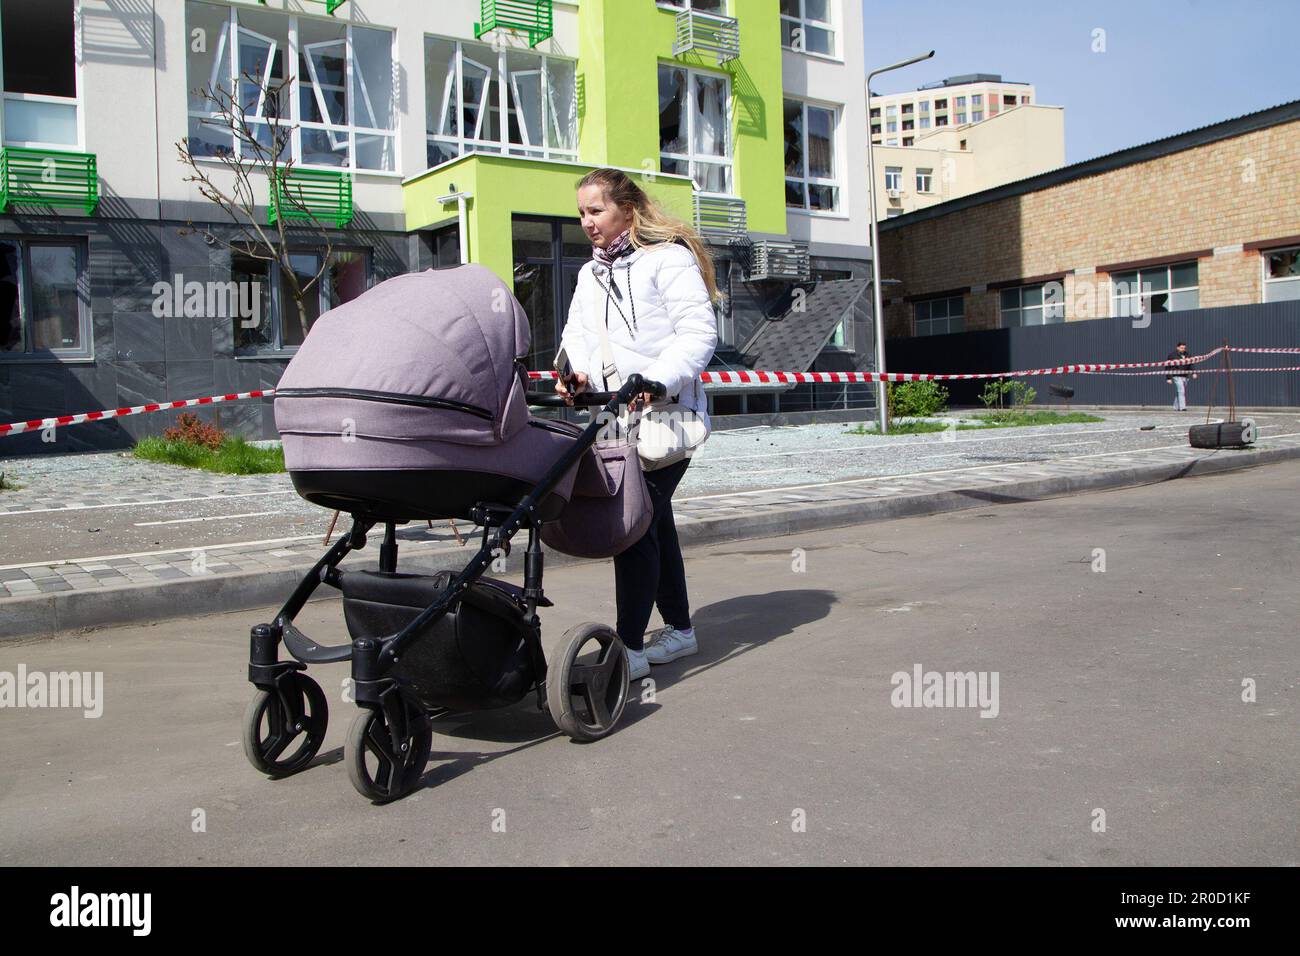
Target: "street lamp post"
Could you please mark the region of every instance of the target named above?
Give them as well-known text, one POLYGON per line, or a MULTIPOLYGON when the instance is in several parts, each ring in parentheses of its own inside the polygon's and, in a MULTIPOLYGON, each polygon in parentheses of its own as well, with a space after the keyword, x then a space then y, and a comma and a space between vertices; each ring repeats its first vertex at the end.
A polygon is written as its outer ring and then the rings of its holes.
MULTIPOLYGON (((933 57, 935 50, 927 52, 870 72, 866 80, 866 97, 868 116, 868 168, 870 216, 870 236, 873 255, 873 308, 875 327, 876 371, 882 374, 885 370, 885 339, 883 317, 882 274, 877 222, 876 195, 876 180, 874 174, 874 144, 872 140, 870 117, 871 83, 874 77, 933 57)), ((881 379, 877 384, 878 423, 880 435, 887 432, 887 408, 886 383, 881 379)), ((885 123, 882 115, 882 140, 885 123)))

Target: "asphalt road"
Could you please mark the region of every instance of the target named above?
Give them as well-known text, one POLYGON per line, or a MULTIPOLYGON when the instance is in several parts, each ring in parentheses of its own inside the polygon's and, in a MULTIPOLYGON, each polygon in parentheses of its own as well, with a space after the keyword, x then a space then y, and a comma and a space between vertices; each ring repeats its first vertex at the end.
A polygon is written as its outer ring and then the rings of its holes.
MULTIPOLYGON (((270 612, 246 612, 0 646, 0 672, 76 670, 104 672, 104 715, 92 720, 73 710, 0 709, 0 864, 883 864, 1300 865, 1298 561, 1300 462, 1140 488, 697 549, 686 556, 702 653, 655 670, 655 700, 631 703, 620 731, 594 745, 571 744, 529 702, 507 711, 441 719, 423 788, 399 803, 377 808, 361 799, 348 784, 339 749, 354 706, 340 702, 343 667, 314 668, 334 707, 328 739, 317 764, 290 780, 266 781, 247 764, 239 746, 248 628, 270 612), (896 708, 895 673, 925 670, 997 673, 997 715, 985 719, 977 707, 896 708), (806 570, 792 570, 794 548, 803 548, 806 570), (1243 701, 1243 681, 1253 681, 1255 701, 1243 701)), ((612 565, 556 569, 545 582, 557 606, 542 613, 549 644, 579 621, 613 619, 612 565)), ((338 603, 311 604, 299 620, 313 637, 334 642, 345 636, 338 603)))

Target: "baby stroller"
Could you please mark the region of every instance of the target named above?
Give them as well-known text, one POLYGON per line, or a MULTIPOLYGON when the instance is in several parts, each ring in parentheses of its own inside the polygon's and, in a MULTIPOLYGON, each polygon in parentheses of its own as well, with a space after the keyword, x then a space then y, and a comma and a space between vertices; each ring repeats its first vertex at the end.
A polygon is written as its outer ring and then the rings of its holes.
POLYGON ((322 745, 329 717, 325 693, 306 672, 308 665, 351 661, 352 692, 360 709, 346 737, 345 758, 350 779, 360 794, 380 803, 403 796, 419 782, 431 751, 432 719, 443 712, 508 707, 532 693, 561 730, 579 742, 600 739, 615 727, 627 702, 629 680, 626 652, 612 627, 589 622, 570 629, 549 667, 543 653, 537 608, 553 606, 543 594, 540 526, 559 517, 573 490, 576 468, 595 443, 604 421, 641 390, 663 395, 663 386, 632 374, 617 393, 579 394, 574 403, 605 407, 586 425, 530 417, 529 405, 564 405, 554 392, 528 396, 523 357, 531 344, 527 317, 504 284, 482 266, 468 265, 392 278, 319 318, 277 387, 275 415, 295 491, 312 503, 351 515, 351 527, 306 574, 273 621, 251 628, 249 680, 258 688, 245 716, 243 744, 253 766, 275 778, 299 772, 311 762, 322 745), (398 573, 396 525, 447 518, 470 520, 483 529, 480 548, 460 573, 398 573), (294 626, 294 618, 321 583, 340 590, 350 644, 320 646, 294 626), (483 574, 521 528, 529 530, 522 587, 483 574), (362 548, 376 525, 383 525, 377 570, 338 568, 345 555, 362 548))

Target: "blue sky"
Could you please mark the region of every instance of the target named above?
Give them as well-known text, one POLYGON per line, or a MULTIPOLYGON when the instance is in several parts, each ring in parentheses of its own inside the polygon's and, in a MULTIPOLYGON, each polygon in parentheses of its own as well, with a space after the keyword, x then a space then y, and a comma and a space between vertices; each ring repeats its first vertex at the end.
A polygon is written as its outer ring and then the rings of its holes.
POLYGON ((919 4, 902 0, 863 0, 867 70, 934 48, 935 58, 876 78, 876 93, 901 92, 960 73, 990 73, 1036 85, 1037 102, 1065 107, 1066 161, 1071 163, 1300 98, 1300 57, 1295 49, 1300 32, 1300 4, 1293 0, 1095 0, 1083 4, 1066 0, 989 0, 919 4), (1105 52, 1093 53, 1095 29, 1104 29, 1105 52))

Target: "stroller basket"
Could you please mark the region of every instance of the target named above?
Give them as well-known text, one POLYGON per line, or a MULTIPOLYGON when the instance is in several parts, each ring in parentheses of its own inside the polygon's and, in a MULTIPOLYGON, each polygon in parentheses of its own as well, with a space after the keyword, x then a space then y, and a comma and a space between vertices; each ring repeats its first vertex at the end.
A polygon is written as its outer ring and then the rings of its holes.
MULTIPOLYGON (((390 673, 407 687, 425 707, 464 710, 505 707, 522 699, 537 681, 528 646, 521 588, 505 582, 483 577, 467 589, 452 609, 417 634, 390 673)), ((399 632, 419 614, 445 594, 455 577, 449 570, 431 576, 359 570, 340 573, 345 621, 352 639, 379 638, 399 632)))

